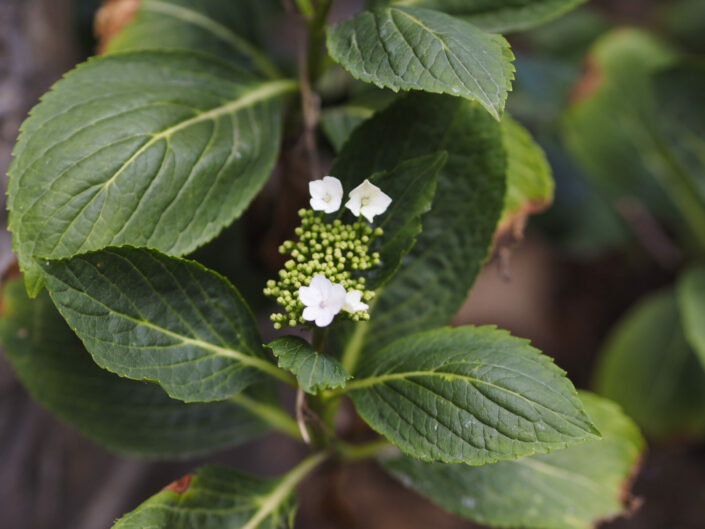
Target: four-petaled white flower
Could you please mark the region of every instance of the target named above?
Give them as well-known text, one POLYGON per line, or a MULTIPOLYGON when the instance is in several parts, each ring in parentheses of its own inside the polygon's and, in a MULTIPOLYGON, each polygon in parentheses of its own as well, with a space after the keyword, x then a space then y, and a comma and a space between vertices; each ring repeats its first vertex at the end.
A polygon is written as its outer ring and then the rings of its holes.
POLYGON ((351 313, 355 313, 361 311, 367 310, 369 306, 361 301, 362 292, 358 290, 351 290, 346 293, 345 300, 342 310, 351 313))
POLYGON ((349 193, 350 199, 345 205, 356 216, 363 215, 369 222, 373 221, 374 216, 384 213, 392 201, 391 197, 382 192, 380 188, 366 180, 349 193))
POLYGON ((309 189, 311 197, 310 204, 312 209, 318 211, 323 211, 326 213, 332 213, 338 210, 340 207, 343 195, 343 188, 341 183, 337 178, 330 176, 325 176, 323 179, 309 182, 309 189))
POLYGON ((333 283, 321 274, 316 274, 312 279, 309 287, 303 286, 299 288, 299 299, 306 307, 303 312, 303 318, 307 321, 314 321, 317 327, 326 327, 331 323, 335 315, 339 313, 345 303, 346 293, 345 289, 342 285, 333 283))

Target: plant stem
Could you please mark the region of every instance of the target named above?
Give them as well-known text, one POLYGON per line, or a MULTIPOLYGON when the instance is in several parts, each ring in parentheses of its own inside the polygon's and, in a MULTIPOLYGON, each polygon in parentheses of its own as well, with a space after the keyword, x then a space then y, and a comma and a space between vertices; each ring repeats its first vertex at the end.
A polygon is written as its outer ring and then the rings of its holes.
POLYGON ((258 416, 264 421, 272 426, 278 431, 292 438, 301 441, 301 436, 296 421, 291 417, 279 408, 274 406, 257 401, 241 393, 239 393, 229 398, 229 400, 244 409, 258 416))
POLYGON ((307 17, 314 16, 315 10, 310 0, 295 0, 297 7, 301 13, 303 15, 307 17))
POLYGON ((323 353, 324 348, 327 334, 327 328, 314 328, 312 336, 312 346, 316 352, 323 353))
MULTIPOLYGON (((353 374, 357 364, 362 348, 369 324, 367 321, 361 321, 356 324, 354 330, 342 355, 341 362, 344 368, 348 373, 353 374)), ((370 303, 370 308, 367 310, 372 310, 372 303, 370 303)))
MULTIPOLYGON (((341 362, 344 368, 348 373, 353 374, 363 347, 366 335, 369 329, 369 321, 363 321, 356 323, 352 334, 342 354, 341 362)), ((368 310, 371 314, 377 298, 376 297, 369 304, 368 310)))
POLYGON ((260 507, 256 514, 240 529, 255 529, 273 512, 280 507, 283 502, 293 491, 300 482, 307 476, 321 463, 328 457, 328 453, 324 452, 319 452, 305 459, 285 475, 278 486, 269 494, 261 498, 259 503, 260 507))
POLYGON ((332 0, 321 0, 320 4, 313 18, 308 25, 309 29, 309 36, 307 54, 307 59, 309 78, 313 85, 320 75, 321 63, 324 56, 322 49, 326 39, 325 29, 326 21, 332 4, 332 0))
POLYGON ((381 451, 392 446, 386 439, 381 438, 374 441, 358 445, 341 442, 338 446, 338 448, 343 458, 349 461, 355 461, 368 459, 376 457, 381 451))

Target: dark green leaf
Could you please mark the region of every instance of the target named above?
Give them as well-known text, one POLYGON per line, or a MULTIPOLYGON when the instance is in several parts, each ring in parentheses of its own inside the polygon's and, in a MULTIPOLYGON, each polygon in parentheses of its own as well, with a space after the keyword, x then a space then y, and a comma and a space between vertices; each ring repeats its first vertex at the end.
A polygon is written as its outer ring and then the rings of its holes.
POLYGON ((679 307, 682 318, 682 323, 686 338, 688 342, 700 359, 705 370, 705 267, 699 266, 690 269, 680 276, 677 287, 677 294, 679 307))
POLYGON ((324 133, 336 152, 339 152, 354 130, 362 123, 373 115, 374 110, 364 106, 345 105, 324 110, 321 115, 321 128, 324 133))
POLYGON ((699 198, 701 205, 705 208, 705 111, 701 104, 705 90, 705 60, 690 60, 681 62, 658 73, 654 79, 656 104, 659 112, 659 120, 663 133, 663 139, 668 143, 669 149, 675 159, 674 167, 684 180, 688 190, 699 198))
POLYGON ((644 431, 648 435, 660 438, 678 435, 700 435, 705 433, 705 373, 696 356, 688 345, 684 335, 675 294, 671 289, 649 297, 630 311, 617 325, 608 338, 603 348, 596 378, 596 388, 598 392, 619 403, 644 431))
POLYGON ((438 10, 463 19, 487 31, 504 33, 528 29, 549 21, 585 2, 585 0, 390 0, 373 0, 373 5, 388 4, 403 6, 415 6, 438 10))
POLYGON ((280 368, 285 369, 296 375, 299 385, 303 391, 315 395, 321 390, 344 387, 345 381, 351 377, 340 364, 338 360, 330 356, 316 352, 308 342, 300 337, 286 336, 275 340, 267 345, 279 360, 278 364, 280 368))
MULTIPOLYGON (((57 312, 45 292, 33 301, 27 298, 21 279, 6 285, 3 294, 3 314, 0 318, 0 339, 18 377, 36 400, 49 410, 96 442, 119 453, 145 457, 173 457, 205 452, 243 442, 265 432, 268 424, 230 402, 187 404, 171 399, 156 385, 126 380, 99 368, 92 360, 79 341, 57 312)), ((247 403, 256 401, 242 394, 237 397, 247 403)), ((271 401, 255 404, 271 407, 271 401)))
POLYGON ((387 211, 375 223, 375 227, 381 227, 384 231, 383 235, 375 240, 372 250, 379 252, 382 264, 369 270, 366 276, 366 287, 375 290, 382 286, 395 272, 399 267, 403 258, 413 246, 422 226, 421 216, 430 210, 436 190, 437 175, 447 161, 447 153, 443 152, 405 161, 390 172, 382 172, 372 176, 370 180, 390 196, 393 200, 387 211))
POLYGON ((371 320, 337 330, 336 340, 341 351, 345 345, 351 362, 343 365, 353 374, 356 358, 364 348, 371 352, 401 336, 446 324, 463 303, 488 253, 504 201, 506 157, 500 125, 477 104, 454 97, 417 93, 402 98, 355 130, 330 172, 342 180, 345 189, 351 189, 373 173, 392 170, 403 162, 420 156, 446 151, 449 159, 439 173, 436 193, 431 211, 422 217, 422 229, 413 248, 404 258, 400 269, 378 294, 371 309, 371 320))
POLYGON ((553 199, 554 184, 551 169, 541 148, 536 144, 527 130, 509 116, 505 115, 502 122, 504 144, 507 151, 507 188, 504 207, 498 230, 503 231, 512 228, 522 230, 526 220, 529 215, 543 210, 549 206, 553 199))
POLYGON ((395 341, 361 364, 355 380, 347 384, 345 391, 351 396, 360 415, 371 427, 385 436, 405 453, 422 460, 477 465, 548 451, 598 437, 599 433, 592 424, 565 373, 526 341, 510 336, 508 332, 487 326, 428 331, 395 341))
MULTIPOLYGON (((692 126, 698 118, 699 112, 691 112, 698 104, 700 93, 695 85, 681 96, 680 89, 691 82, 674 81, 678 101, 660 107, 654 94, 653 75, 676 62, 676 52, 670 46, 650 35, 637 30, 618 30, 598 40, 588 58, 589 69, 574 93, 575 102, 568 110, 563 122, 564 136, 568 147, 597 189, 616 204, 637 200, 642 203, 660 220, 670 225, 675 232, 687 241, 695 241, 705 247, 705 192, 696 185, 679 158, 680 145, 675 148, 669 136, 679 145, 681 137, 693 133, 685 127, 677 134, 662 127, 670 119, 679 126, 677 115, 685 113, 695 116, 684 121, 692 126)), ((680 152, 685 157, 688 146, 680 152)), ((668 95, 674 89, 666 89, 668 95)))
POLYGON ((275 0, 141 0, 135 18, 113 38, 109 42, 105 52, 130 51, 148 49, 176 49, 206 52, 234 62, 240 66, 259 72, 269 77, 278 77, 277 69, 258 46, 264 44, 263 25, 272 23, 273 17, 281 13, 281 5, 275 0))
POLYGON ((219 400, 230 397, 261 378, 263 372, 282 378, 285 374, 267 360, 255 321, 245 302, 228 281, 197 263, 164 255, 152 250, 125 247, 112 248, 55 261, 46 261, 42 268, 51 297, 59 310, 99 365, 122 376, 139 380, 152 380, 161 384, 170 396, 189 402, 219 400))
POLYGON ((140 505, 137 509, 121 518, 113 525, 113 529, 292 529, 296 503, 291 494, 293 487, 298 480, 291 480, 292 476, 301 479, 298 475, 290 474, 278 479, 268 479, 256 477, 223 467, 207 466, 199 469, 195 473, 173 483, 140 505))
POLYGON ((277 155, 281 125, 283 94, 296 86, 292 81, 262 82, 239 69, 215 59, 184 52, 134 52, 105 56, 81 65, 53 87, 24 123, 10 171, 8 204, 13 241, 32 296, 41 289, 41 275, 32 262, 32 256, 60 258, 113 245, 131 244, 152 247, 174 255, 187 253, 214 237, 222 228, 239 216, 267 179, 277 155))
POLYGON ((470 24, 445 14, 428 9, 399 7, 388 7, 363 12, 334 26, 328 33, 328 49, 332 58, 358 79, 395 90, 421 90, 437 93, 446 93, 479 101, 495 118, 500 119, 513 76, 512 54, 505 39, 499 36, 487 34, 470 24))
POLYGON ((605 399, 583 392, 580 397, 588 413, 603 434, 603 439, 590 441, 548 454, 539 454, 513 461, 475 467, 437 463, 425 463, 403 456, 383 462, 384 467, 407 486, 428 497, 443 508, 473 522, 494 527, 522 527, 532 529, 591 529, 600 521, 618 516, 628 510, 628 490, 633 472, 644 446, 644 442, 636 426, 616 405, 605 399))

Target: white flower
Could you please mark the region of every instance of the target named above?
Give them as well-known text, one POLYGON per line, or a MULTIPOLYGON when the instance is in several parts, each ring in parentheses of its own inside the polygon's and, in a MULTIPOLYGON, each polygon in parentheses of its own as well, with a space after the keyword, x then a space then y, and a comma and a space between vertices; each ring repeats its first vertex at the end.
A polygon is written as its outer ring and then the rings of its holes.
POLYGON ((382 192, 380 188, 366 180, 349 193, 350 200, 344 205, 352 211, 355 216, 363 215, 369 222, 373 221, 374 216, 384 213, 392 201, 391 197, 382 192))
POLYGON ((303 318, 307 321, 314 321, 318 327, 326 327, 331 323, 335 315, 339 313, 345 303, 346 293, 345 288, 339 284, 334 284, 324 276, 320 274, 316 274, 312 279, 309 287, 303 286, 299 288, 299 299, 306 307, 303 312, 303 318))
POLYGON ((343 195, 343 190, 341 182, 337 178, 330 176, 325 176, 323 179, 309 182, 309 189, 311 197, 310 204, 312 209, 318 211, 323 211, 326 213, 332 213, 338 210, 340 207, 343 195))
POLYGON ((358 290, 351 290, 346 293, 345 298, 345 302, 342 309, 343 310, 350 313, 355 313, 361 311, 367 310, 369 306, 361 301, 362 292, 358 290))

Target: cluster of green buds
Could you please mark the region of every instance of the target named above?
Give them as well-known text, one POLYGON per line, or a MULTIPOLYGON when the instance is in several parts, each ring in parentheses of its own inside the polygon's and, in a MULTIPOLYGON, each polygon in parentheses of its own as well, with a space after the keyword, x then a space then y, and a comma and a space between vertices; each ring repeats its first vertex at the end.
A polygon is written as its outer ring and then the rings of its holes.
MULTIPOLYGON (((271 319, 276 329, 313 322, 320 327, 326 327, 339 312, 348 319, 358 321, 369 319, 368 304, 374 297, 375 293, 365 289, 365 278, 363 272, 381 263, 379 253, 369 251, 372 241, 383 234, 382 228, 372 228, 359 217, 351 224, 346 224, 339 219, 325 221, 323 213, 331 213, 339 209, 342 196, 342 186, 338 180, 332 177, 326 177, 322 180, 311 182, 311 207, 319 211, 300 209, 301 224, 295 231, 298 241, 285 241, 279 248, 280 253, 291 256, 280 271, 278 280, 269 280, 263 293, 273 299, 282 307, 283 311, 272 314, 271 319)), ((352 210, 358 201, 354 196, 354 190, 346 207, 352 210)), ((372 202, 363 195, 359 200, 363 208, 372 202)), ((362 186, 371 186, 380 194, 380 189, 366 181, 362 186)), ((370 215, 358 209, 358 214, 370 219, 370 215)), ((388 199, 383 209, 374 215, 383 212, 392 200, 388 199)))

